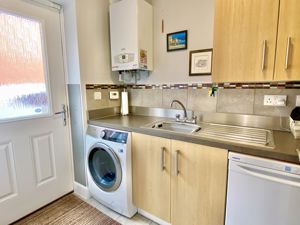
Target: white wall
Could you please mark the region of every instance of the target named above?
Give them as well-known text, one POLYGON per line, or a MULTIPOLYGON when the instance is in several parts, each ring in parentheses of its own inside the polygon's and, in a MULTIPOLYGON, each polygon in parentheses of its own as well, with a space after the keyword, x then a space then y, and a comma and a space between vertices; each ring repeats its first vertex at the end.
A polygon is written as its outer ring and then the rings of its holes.
POLYGON ((89 83, 94 84, 94 83, 109 84, 117 82, 117 77, 111 74, 110 55, 109 28, 109 0, 76 0, 77 28, 78 34, 79 56, 80 62, 81 80, 83 84, 89 83))
POLYGON ((73 153, 74 175, 75 181, 83 185, 86 185, 85 167, 84 160, 84 136, 86 124, 86 114, 84 109, 85 99, 85 86, 81 86, 81 78, 79 57, 77 27, 76 2, 72 0, 60 0, 59 3, 63 3, 64 17, 64 24, 67 62, 67 66, 68 74, 67 81, 68 87, 67 85, 69 103, 69 107, 71 120, 72 146, 73 153))
POLYGON ((64 14, 64 23, 66 50, 67 61, 68 69, 68 76, 67 83, 70 84, 80 84, 80 66, 79 61, 78 42, 77 35, 76 14, 76 8, 75 1, 66 1, 63 6, 64 14))
POLYGON ((214 0, 190 0, 186 1, 178 0, 152 0, 152 4, 154 8, 154 71, 147 79, 143 79, 141 83, 159 84, 160 83, 182 83, 205 82, 211 82, 210 76, 205 76, 189 77, 188 73, 189 67, 189 51, 192 50, 212 48, 213 44, 213 31, 214 9, 214 0), (182 30, 188 30, 188 50, 173 52, 166 52, 166 34, 182 30), (161 24, 163 19, 164 21, 165 29, 165 33, 161 33, 161 24))
MULTIPOLYGON (((199 49, 212 48, 213 42, 213 26, 214 4, 214 0, 191 0, 187 1, 177 0, 146 0, 153 4, 154 10, 154 70, 148 78, 143 77, 139 83, 159 84, 160 83, 182 83, 205 82, 211 82, 210 76, 205 76, 189 77, 188 73, 189 65, 189 51, 199 49), (189 33, 188 50, 167 53, 166 49, 166 34, 172 32, 180 31, 186 29, 189 33), (165 33, 161 33, 161 22, 163 18, 165 26, 165 33)), ((118 83, 118 75, 111 72, 110 63, 109 21, 109 3, 117 0, 76 0, 77 30, 79 51, 81 84, 91 83, 89 84, 105 84, 118 83)))

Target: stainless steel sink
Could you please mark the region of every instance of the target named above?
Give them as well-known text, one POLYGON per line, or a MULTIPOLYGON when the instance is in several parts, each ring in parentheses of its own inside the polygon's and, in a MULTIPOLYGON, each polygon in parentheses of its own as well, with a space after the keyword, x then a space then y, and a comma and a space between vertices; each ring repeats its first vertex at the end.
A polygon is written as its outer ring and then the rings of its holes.
POLYGON ((257 146, 274 148, 273 132, 269 130, 264 129, 236 126, 218 124, 206 123, 200 123, 200 125, 173 121, 164 120, 166 121, 157 121, 153 123, 143 126, 146 128, 161 130, 169 131, 173 132, 189 134, 195 136, 212 139, 218 141, 233 143, 240 143, 238 144, 257 146))
POLYGON ((150 128, 164 130, 176 132, 185 133, 193 133, 197 132, 202 129, 201 128, 199 125, 186 123, 171 121, 159 121, 161 122, 156 122, 152 124, 148 125, 145 126, 148 128, 150 128))

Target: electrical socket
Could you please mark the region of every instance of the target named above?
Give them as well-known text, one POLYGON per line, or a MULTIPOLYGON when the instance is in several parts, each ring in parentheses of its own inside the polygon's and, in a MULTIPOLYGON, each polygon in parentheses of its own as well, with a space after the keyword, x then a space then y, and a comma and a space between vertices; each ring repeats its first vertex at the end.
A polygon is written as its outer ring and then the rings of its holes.
POLYGON ((267 106, 286 106, 287 102, 287 95, 265 95, 264 98, 264 105, 267 106))
POLYGON ((119 91, 111 91, 110 90, 109 95, 110 100, 115 100, 119 99, 119 91))
POLYGON ((101 100, 102 98, 102 93, 100 92, 94 92, 94 100, 101 100))

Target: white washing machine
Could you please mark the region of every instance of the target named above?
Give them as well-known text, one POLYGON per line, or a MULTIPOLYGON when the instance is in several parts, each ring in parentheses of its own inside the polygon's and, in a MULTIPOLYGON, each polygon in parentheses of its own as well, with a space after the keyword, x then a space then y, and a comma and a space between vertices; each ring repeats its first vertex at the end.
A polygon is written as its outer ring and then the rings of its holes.
POLYGON ((92 196, 102 204, 127 217, 131 217, 137 212, 137 208, 133 205, 132 196, 132 177, 131 154, 131 133, 127 132, 89 125, 88 127, 86 139, 86 162, 88 182, 88 188, 92 196))

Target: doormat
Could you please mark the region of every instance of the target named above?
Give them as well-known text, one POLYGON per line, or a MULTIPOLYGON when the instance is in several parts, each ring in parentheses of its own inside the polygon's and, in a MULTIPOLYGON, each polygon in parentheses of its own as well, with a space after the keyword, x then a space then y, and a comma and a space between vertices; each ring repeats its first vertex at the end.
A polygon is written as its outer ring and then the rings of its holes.
POLYGON ((65 224, 72 225, 122 225, 115 221, 88 204, 77 197, 72 193, 52 203, 41 209, 18 221, 12 224, 17 225, 67 225, 65 224))

